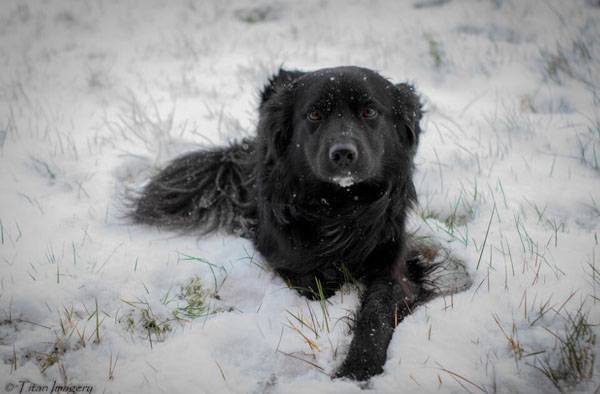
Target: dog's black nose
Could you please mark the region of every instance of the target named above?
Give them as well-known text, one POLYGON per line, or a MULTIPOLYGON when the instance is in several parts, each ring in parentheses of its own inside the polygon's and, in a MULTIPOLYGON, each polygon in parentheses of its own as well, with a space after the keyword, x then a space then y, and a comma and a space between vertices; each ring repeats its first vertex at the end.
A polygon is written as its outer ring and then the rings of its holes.
POLYGON ((358 151, 356 146, 352 143, 337 143, 330 147, 329 154, 329 158, 334 165, 342 169, 345 169, 351 166, 356 160, 358 155, 358 151))

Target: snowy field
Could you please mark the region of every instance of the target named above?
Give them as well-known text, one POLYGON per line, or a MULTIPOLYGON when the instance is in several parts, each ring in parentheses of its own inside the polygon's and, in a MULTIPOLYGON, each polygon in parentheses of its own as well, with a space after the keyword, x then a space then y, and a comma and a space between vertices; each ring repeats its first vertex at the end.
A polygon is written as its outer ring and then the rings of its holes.
POLYGON ((600 392, 600 373, 600 245, 600 6, 597 1, 440 0, 302 1, 34 1, 0 0, 0 391, 27 392, 55 384, 105 393, 264 393, 352 393, 367 388, 384 393, 505 393, 600 392), (329 378, 345 356, 351 338, 350 321, 358 303, 357 291, 349 286, 326 302, 303 300, 270 271, 248 241, 221 234, 204 238, 131 225, 123 216, 123 191, 137 186, 172 157, 198 147, 221 144, 254 133, 258 92, 270 74, 281 65, 291 68, 312 69, 343 64, 372 67, 393 80, 414 82, 427 107, 415 178, 420 202, 411 220, 411 232, 435 238, 466 262, 475 284, 466 292, 435 300, 415 310, 394 332, 384 373, 365 384, 329 378))

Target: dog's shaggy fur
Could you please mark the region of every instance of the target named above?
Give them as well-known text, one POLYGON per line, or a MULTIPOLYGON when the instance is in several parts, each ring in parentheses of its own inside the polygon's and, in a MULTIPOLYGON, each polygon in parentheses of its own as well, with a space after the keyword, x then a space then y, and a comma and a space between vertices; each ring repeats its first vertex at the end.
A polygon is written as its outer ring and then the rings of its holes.
POLYGON ((321 292, 331 296, 350 276, 363 282, 366 286, 348 355, 335 375, 363 380, 381 372, 395 325, 417 305, 431 296, 422 284, 423 268, 410 259, 405 232, 406 212, 417 199, 412 179, 414 157, 419 140, 422 111, 419 99, 410 85, 392 83, 372 70, 354 67, 339 67, 308 72, 280 70, 262 90, 257 137, 221 149, 200 151, 176 159, 149 182, 137 200, 131 216, 138 222, 188 230, 197 229, 207 232, 220 228, 251 238, 270 266, 303 295, 314 298, 321 292))

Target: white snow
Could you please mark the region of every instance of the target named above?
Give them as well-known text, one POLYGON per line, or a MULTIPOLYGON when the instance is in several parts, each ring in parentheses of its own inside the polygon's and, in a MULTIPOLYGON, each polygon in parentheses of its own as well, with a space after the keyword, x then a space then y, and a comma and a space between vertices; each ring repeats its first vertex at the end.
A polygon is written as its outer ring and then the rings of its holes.
MULTIPOLYGON (((357 292, 350 287, 331 298, 326 306, 300 297, 267 268, 248 241, 220 234, 204 238, 130 225, 123 217, 122 193, 126 187, 139 184, 170 158, 201 145, 219 144, 254 133, 258 91, 278 66, 307 69, 345 65, 369 66, 395 81, 412 81, 427 104, 415 178, 420 204, 411 220, 411 230, 434 237, 467 265, 475 284, 465 292, 437 299, 416 310, 395 329, 384 373, 367 384, 377 392, 553 392, 557 390, 539 368, 557 364, 568 318, 582 308, 591 324, 600 324, 600 111, 600 9, 595 1, 526 0, 464 1, 251 1, 247 0, 53 1, 2 0, 0 10, 0 382, 6 390, 26 380, 51 387, 53 382, 94 386, 94 392, 197 392, 348 393, 361 391, 362 384, 328 377, 342 361, 351 338, 347 319, 358 306, 357 292), (206 291, 220 297, 207 299, 212 314, 185 321, 173 321, 173 311, 185 307, 180 288, 199 276, 206 291), (141 319, 144 313, 159 324, 150 339, 141 319)), ((564 390, 592 393, 600 384, 598 361, 591 379, 564 390)))
POLYGON ((340 176, 331 178, 332 181, 342 187, 346 188, 351 186, 355 183, 355 179, 353 176, 349 175, 347 176, 340 176))

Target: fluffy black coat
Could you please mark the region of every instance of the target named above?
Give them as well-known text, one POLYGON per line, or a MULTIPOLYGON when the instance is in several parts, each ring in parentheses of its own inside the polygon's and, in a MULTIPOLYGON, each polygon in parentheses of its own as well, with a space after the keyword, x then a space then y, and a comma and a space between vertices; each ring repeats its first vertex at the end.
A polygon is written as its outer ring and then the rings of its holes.
POLYGON ((321 292, 330 297, 349 277, 362 281, 366 286, 348 355, 335 376, 364 380, 381 372, 395 325, 417 305, 429 296, 420 283, 423 273, 418 265, 408 263, 405 223, 407 211, 417 198, 412 180, 413 160, 420 135, 421 103, 409 84, 393 84, 372 70, 354 67, 339 67, 311 72, 280 70, 262 90, 257 137, 219 149, 195 152, 176 159, 146 185, 136 202, 132 217, 138 222, 188 230, 197 229, 207 232, 220 228, 251 238, 270 266, 303 295, 314 298, 321 292))

